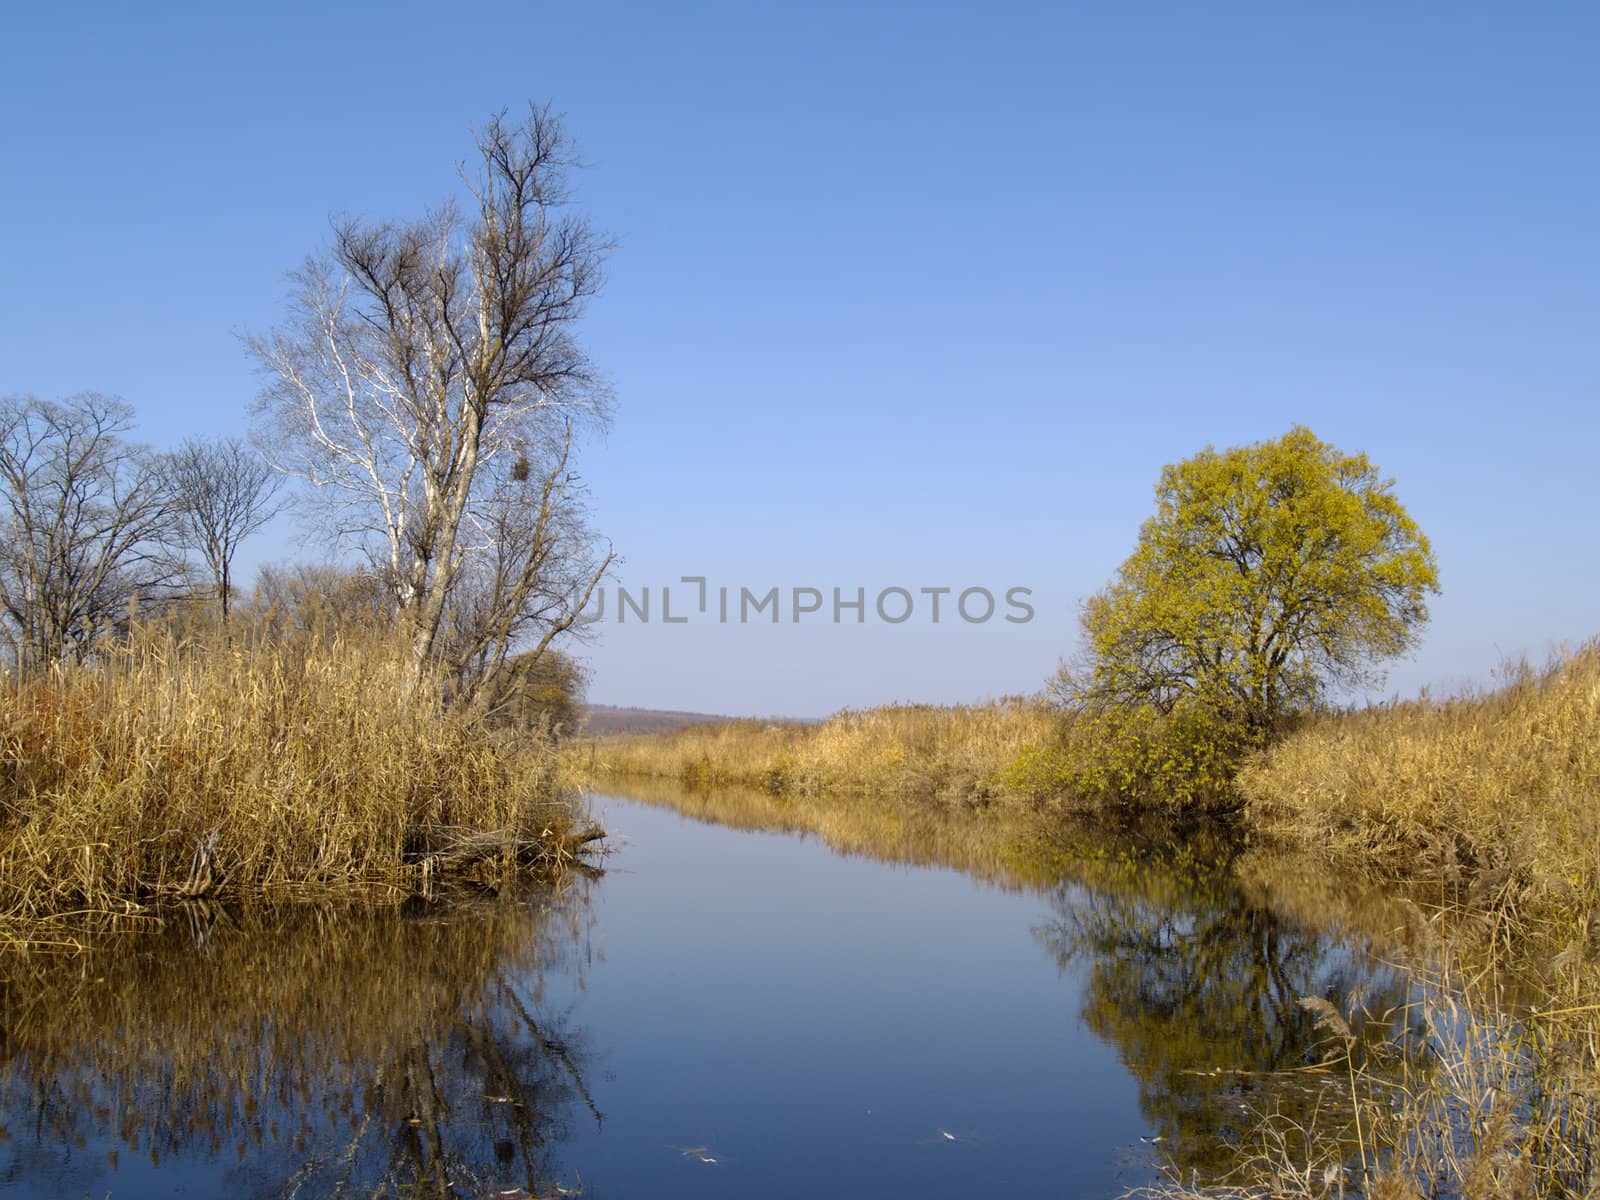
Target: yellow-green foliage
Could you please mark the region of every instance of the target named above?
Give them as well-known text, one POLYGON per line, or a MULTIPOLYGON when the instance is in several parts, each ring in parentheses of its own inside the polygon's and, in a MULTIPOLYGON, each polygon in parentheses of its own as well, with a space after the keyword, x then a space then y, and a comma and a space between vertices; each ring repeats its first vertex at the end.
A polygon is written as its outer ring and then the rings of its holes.
POLYGON ((1008 790, 996 777, 1026 751, 1053 743, 1059 720, 1047 705, 1011 698, 974 707, 907 705, 841 713, 814 725, 744 721, 692 727, 667 734, 607 737, 592 744, 590 763, 600 773, 673 778, 698 786, 738 783, 781 795, 834 792, 987 802, 1008 790))
POLYGON ((1591 912, 1600 901, 1600 644, 1593 644, 1542 672, 1519 669, 1499 691, 1470 692, 1440 703, 1425 699, 1320 720, 1292 734, 1242 771, 1237 781, 1255 824, 1361 862, 1402 871, 1470 869, 1479 881, 1500 881, 1517 896, 1554 902, 1563 910, 1591 912))
POLYGON ((85 666, 66 665, 0 683, 0 917, 39 917, 68 910, 122 911, 168 892, 208 893, 356 883, 414 886, 422 876, 469 863, 503 868, 518 860, 559 854, 574 812, 552 747, 535 733, 513 741, 492 737, 441 705, 442 686, 413 694, 404 642, 377 629, 311 629, 285 636, 254 628, 184 637, 168 625, 144 627, 85 666))
POLYGON ((1219 452, 1211 448, 1164 469, 1156 491, 1158 507, 1113 583, 1087 603, 1082 620, 1090 658, 1088 679, 1063 679, 1069 694, 1122 706, 1155 703, 1161 710, 1191 701, 1260 727, 1315 704, 1327 682, 1362 676, 1372 663, 1407 650, 1427 617, 1426 596, 1438 587, 1430 544, 1393 495, 1392 486, 1362 454, 1346 455, 1299 426, 1280 438, 1219 452))
POLYGON ((1111 807, 1178 810, 1233 808, 1238 802, 1230 784, 1238 762, 1260 736, 1241 724, 1229 721, 1202 705, 1188 704, 1161 715, 1148 706, 1063 711, 1051 742, 1026 748, 997 778, 1006 789, 1037 796, 1049 796, 1073 808, 1111 807))

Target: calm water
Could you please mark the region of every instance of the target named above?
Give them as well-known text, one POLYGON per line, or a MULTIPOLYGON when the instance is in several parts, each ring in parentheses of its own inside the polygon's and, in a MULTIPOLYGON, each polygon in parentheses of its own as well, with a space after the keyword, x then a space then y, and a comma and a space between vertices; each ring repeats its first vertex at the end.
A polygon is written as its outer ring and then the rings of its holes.
POLYGON ((600 876, 524 897, 459 901, 381 912, 297 908, 275 915, 194 909, 159 934, 92 958, 6 963, 0 1003, 0 1194, 7 1197, 648 1196, 1113 1196, 1150 1178, 1159 1159, 1205 1174, 1226 1168, 1253 1104, 1298 1111, 1338 1102, 1318 1075, 1284 1072, 1321 1056, 1301 995, 1399 994, 1401 985, 1359 945, 1339 941, 1234 885, 1226 855, 1128 840, 1031 850, 1014 871, 904 865, 837 853, 816 838, 694 821, 668 807, 604 795, 594 807, 617 843, 600 876))

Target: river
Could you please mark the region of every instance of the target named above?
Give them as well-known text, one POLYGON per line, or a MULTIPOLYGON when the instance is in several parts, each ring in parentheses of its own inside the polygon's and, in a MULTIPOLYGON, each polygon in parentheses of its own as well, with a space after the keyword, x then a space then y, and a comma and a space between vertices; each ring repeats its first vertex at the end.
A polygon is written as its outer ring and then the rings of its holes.
POLYGON ((189 907, 154 934, 132 936, 86 957, 10 959, 0 980, 0 1197, 520 1197, 1115 1196, 1168 1170, 1209 1180, 1232 1166, 1262 1108, 1293 1115, 1338 1104, 1339 1074, 1312 1070, 1326 1049, 1301 996, 1381 1010, 1406 987, 1363 937, 1339 932, 1315 904, 1288 905, 1241 879, 1232 852, 1132 836, 1002 844, 982 863, 907 848, 848 853, 749 801, 734 824, 662 792, 591 798, 612 844, 595 872, 529 891, 376 907, 298 904, 278 910, 189 907))

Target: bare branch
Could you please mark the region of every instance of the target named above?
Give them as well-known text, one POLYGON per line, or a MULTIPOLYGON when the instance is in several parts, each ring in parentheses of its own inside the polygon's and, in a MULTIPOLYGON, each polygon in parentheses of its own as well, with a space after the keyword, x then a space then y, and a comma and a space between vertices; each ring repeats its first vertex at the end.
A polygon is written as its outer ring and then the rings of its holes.
POLYGON ((131 408, 114 398, 87 392, 59 403, 22 396, 0 401, 0 515, 7 532, 0 544, 0 621, 19 667, 30 669, 65 657, 82 658, 99 634, 126 621, 136 610, 183 592, 188 581, 181 557, 172 551, 173 507, 156 461, 144 448, 125 440, 134 420, 131 408))
POLYGON ((179 543, 199 552, 213 576, 222 623, 226 623, 230 607, 232 561, 241 543, 279 513, 283 506, 278 497, 283 479, 263 457, 237 438, 221 438, 210 441, 189 439, 162 460, 165 479, 173 503, 179 543))
POLYGON ((329 252, 295 275, 287 323, 266 336, 246 339, 267 380, 258 406, 262 441, 276 465, 307 480, 320 494, 326 530, 359 544, 387 582, 399 613, 412 627, 417 663, 445 657, 465 685, 503 667, 521 644, 542 647, 574 625, 570 598, 587 594, 611 560, 595 553, 569 463, 574 434, 605 425, 610 396, 573 330, 597 289, 610 243, 569 210, 566 172, 577 163, 558 120, 547 108, 533 106, 521 125, 496 115, 478 134, 476 170, 463 172, 471 200, 470 218, 451 203, 404 224, 339 220, 329 252))

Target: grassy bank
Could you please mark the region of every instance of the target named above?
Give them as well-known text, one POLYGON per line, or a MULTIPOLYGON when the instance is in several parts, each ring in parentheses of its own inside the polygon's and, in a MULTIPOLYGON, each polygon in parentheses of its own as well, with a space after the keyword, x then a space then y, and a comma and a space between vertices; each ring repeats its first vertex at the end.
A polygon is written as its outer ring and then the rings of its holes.
POLYGON ((1500 688, 1313 718, 1262 751, 1217 743, 1204 727, 1118 721, 1019 699, 966 707, 902 706, 843 712, 819 724, 736 721, 657 734, 598 738, 584 750, 584 766, 598 776, 667 778, 694 787, 738 785, 781 796, 823 795, 982 808, 1008 804, 1060 809, 1240 809, 1253 830, 1351 866, 1477 886, 1477 894, 1569 914, 1600 906, 1600 646, 1591 646, 1540 671, 1518 670, 1500 688))
POLYGON ((968 706, 899 705, 844 711, 818 724, 737 720, 692 726, 658 734, 608 736, 591 740, 583 753, 583 769, 600 777, 667 778, 691 787, 744 786, 779 796, 841 795, 872 799, 990 807, 1005 804, 1081 812, 1157 809, 1185 815, 1238 808, 1230 777, 1246 742, 1239 732, 1187 712, 1164 718, 1149 713, 1071 711, 1035 698, 1016 697, 968 706))
POLYGON ((998 776, 1007 766, 1057 738, 1057 722, 1047 707, 1018 699, 964 707, 912 705, 843 712, 819 724, 736 721, 690 727, 662 734, 612 736, 594 741, 587 752, 587 766, 601 776, 668 778, 693 787, 738 785, 777 795, 808 796, 826 793, 939 802, 986 802, 1015 793, 998 776))
MULTIPOLYGON (((1350 1058, 1345 1037, 1351 1010, 1323 1012, 1332 1064, 1345 1072, 1354 1107, 1344 1120, 1295 1127, 1269 1110, 1252 1131, 1256 1154, 1228 1195, 1308 1197, 1572 1197, 1600 1195, 1600 953, 1594 920, 1600 909, 1600 645, 1593 644, 1542 669, 1513 668, 1498 687, 1331 716, 1311 722, 1243 766, 1234 782, 1263 847, 1290 846, 1347 877, 1421 882, 1437 899, 1412 923, 1423 935, 1410 957, 1419 984, 1406 1023, 1423 1069, 1395 1084, 1377 1063, 1350 1058)), ((1384 1047, 1392 1061, 1408 1047, 1384 1047)))
POLYGON ((1600 906, 1600 646, 1592 645, 1541 670, 1518 669, 1495 691, 1468 691, 1444 701, 1421 700, 1332 717, 1308 725, 1242 768, 1236 783, 1254 827, 1321 851, 1340 862, 1380 871, 1462 882, 1471 888, 1473 901, 1516 905, 1526 919, 1553 913, 1568 941, 1600 906))
POLYGON ((360 886, 398 893, 424 888, 449 873, 497 874, 522 864, 555 863, 570 855, 578 813, 554 747, 537 733, 498 738, 444 707, 433 686, 416 695, 408 685, 405 645, 384 631, 306 628, 289 634, 261 628, 183 636, 168 626, 152 624, 87 662, 0 683, 0 923, 136 914, 160 899, 360 886))

